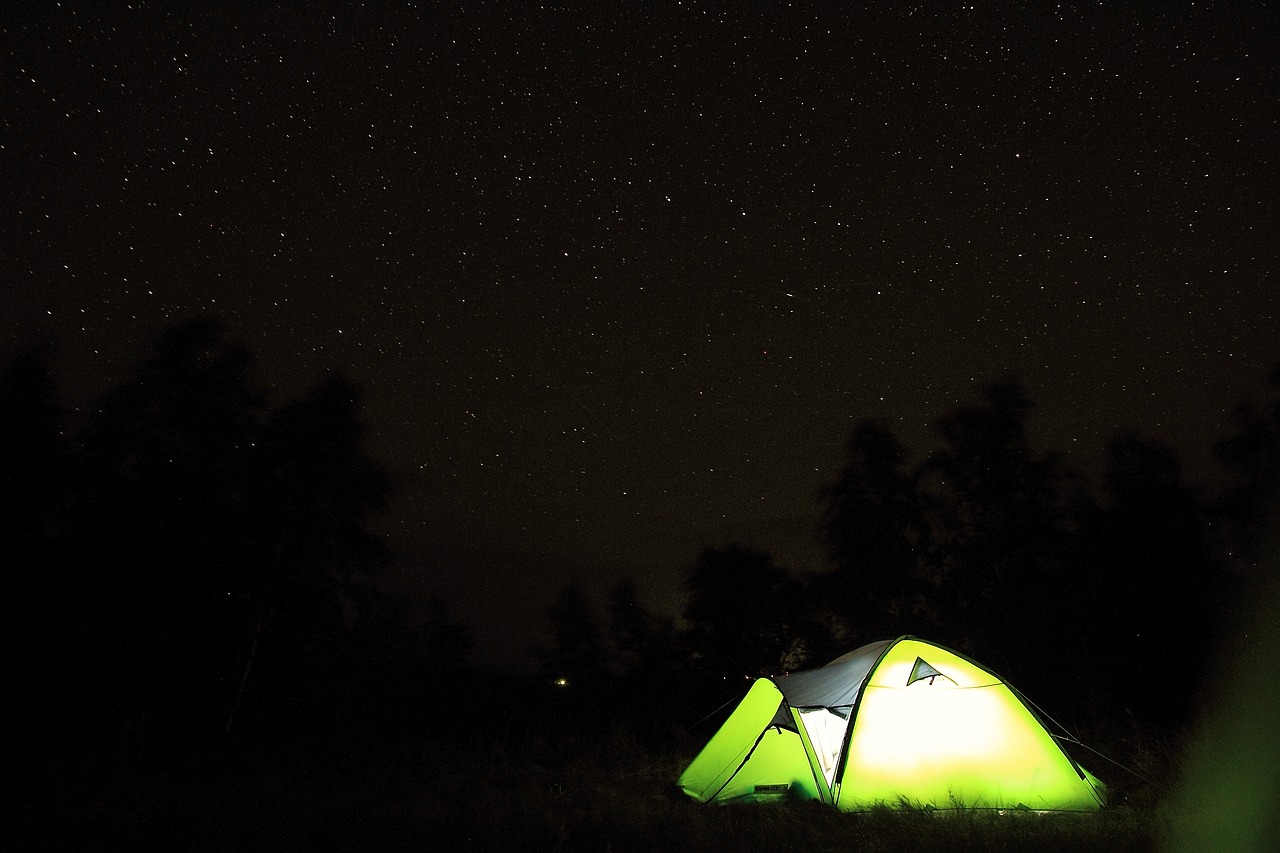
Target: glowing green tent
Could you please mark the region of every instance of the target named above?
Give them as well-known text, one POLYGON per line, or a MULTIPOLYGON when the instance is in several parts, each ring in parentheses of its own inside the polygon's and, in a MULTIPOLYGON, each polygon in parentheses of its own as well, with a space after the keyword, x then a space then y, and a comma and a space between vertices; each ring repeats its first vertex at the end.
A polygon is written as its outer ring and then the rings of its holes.
POLYGON ((1016 691, 988 669, 946 648, 910 636, 866 645, 818 669, 757 680, 718 732, 682 774, 678 784, 689 795, 703 802, 757 802, 784 799, 819 799, 846 811, 860 811, 879 805, 945 809, 957 807, 1044 810, 1096 810, 1103 804, 1104 786, 1068 756, 1016 691))

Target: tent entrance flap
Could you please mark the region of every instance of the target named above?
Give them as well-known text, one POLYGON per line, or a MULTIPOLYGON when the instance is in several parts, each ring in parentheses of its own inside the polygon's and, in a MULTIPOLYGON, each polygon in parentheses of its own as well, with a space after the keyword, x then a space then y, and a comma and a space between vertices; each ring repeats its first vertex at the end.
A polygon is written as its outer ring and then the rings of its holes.
POLYGON ((828 786, 832 786, 848 723, 848 709, 844 709, 844 716, 834 710, 825 708, 797 710, 810 740, 828 786))

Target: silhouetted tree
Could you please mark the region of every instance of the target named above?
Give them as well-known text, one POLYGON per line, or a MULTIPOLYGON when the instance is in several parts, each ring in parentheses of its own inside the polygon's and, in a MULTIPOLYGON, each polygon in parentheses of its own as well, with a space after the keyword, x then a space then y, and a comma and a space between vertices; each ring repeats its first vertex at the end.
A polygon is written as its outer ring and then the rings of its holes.
POLYGON ((231 726, 248 690, 258 694, 258 716, 287 712, 292 719, 333 720, 353 692, 363 689, 365 670, 351 654, 347 636, 366 615, 375 595, 375 579, 392 558, 383 540, 367 527, 372 515, 386 509, 390 485, 385 473, 364 453, 359 390, 336 372, 269 418, 262 440, 265 457, 262 507, 255 528, 262 551, 260 569, 245 599, 241 649, 224 711, 224 732, 231 726))
MULTIPOLYGON (((860 423, 850 438, 846 463, 835 482, 823 490, 824 537, 836 571, 821 578, 819 601, 852 602, 844 618, 857 618, 875 634, 922 632, 977 656, 1047 703, 1120 702, 1148 724, 1185 722, 1230 582, 1210 542, 1210 517, 1200 493, 1183 481, 1180 464, 1171 448, 1124 432, 1107 448, 1106 503, 1101 507, 1059 455, 1031 448, 1026 427, 1033 406, 1018 383, 1007 382, 984 387, 980 401, 943 416, 935 427, 945 443, 911 474, 904 470, 905 451, 890 431, 871 422, 860 423)), ((1280 505, 1280 395, 1261 406, 1246 404, 1236 414, 1237 432, 1214 449, 1236 482, 1217 507, 1217 519, 1227 523, 1238 564, 1254 562, 1280 505)), ((1279 365, 1270 377, 1280 392, 1279 365)))
POLYGON ((607 605, 607 622, 612 670, 624 680, 640 685, 669 684, 676 674, 677 664, 674 629, 669 620, 662 619, 650 612, 640 600, 634 582, 629 577, 619 580, 609 591, 607 605))
POLYGON ((1274 549, 1280 530, 1280 361, 1272 369, 1268 378, 1273 397, 1263 403, 1245 402, 1233 414, 1236 433, 1215 444, 1214 451, 1220 463, 1234 481, 1220 500, 1218 510, 1229 528, 1229 546, 1237 570, 1250 577, 1260 572, 1265 545, 1269 543, 1274 549))
POLYGON ((939 634, 962 649, 973 649, 1009 674, 1025 678, 1043 671, 1043 656, 1068 657, 1074 644, 1072 626, 1081 605, 1074 597, 1080 587, 1071 570, 1078 565, 1078 523, 1085 502, 1074 475, 1057 454, 1033 450, 1025 428, 1032 405, 1019 384, 1010 382, 985 386, 980 405, 964 407, 940 419, 935 427, 946 443, 926 460, 922 470, 930 492, 929 507, 935 550, 931 607, 942 624, 939 634))
POLYGON ((386 507, 387 479, 363 452, 358 395, 353 385, 332 375, 301 399, 273 413, 253 379, 253 360, 245 349, 227 341, 219 323, 202 320, 167 329, 133 376, 112 388, 93 409, 80 443, 77 489, 67 517, 72 571, 66 628, 84 654, 76 677, 93 712, 83 721, 132 751, 177 755, 225 743, 234 725, 262 734, 311 733, 362 704, 372 668, 364 658, 378 625, 364 621, 372 601, 373 579, 390 557, 382 541, 368 530, 369 516, 386 507))
POLYGON ((599 686, 607 676, 608 654, 600 624, 594 608, 580 580, 575 578, 562 589, 546 611, 546 619, 551 635, 551 646, 534 650, 541 661, 542 671, 546 678, 575 688, 599 686))
POLYGON ((466 669, 474 642, 470 629, 465 625, 454 620, 447 601, 443 596, 433 595, 427 603, 427 613, 423 633, 423 642, 425 649, 425 665, 434 678, 446 678, 456 676, 466 669))
POLYGON ((805 608, 805 587, 785 569, 775 564, 771 555, 737 546, 704 550, 686 581, 689 592, 685 613, 688 626, 685 641, 696 667, 705 674, 726 679, 776 674, 802 667, 810 659, 815 623, 805 608))
POLYGON ((836 619, 841 641, 858 643, 923 629, 918 601, 922 562, 928 552, 928 531, 913 475, 905 470, 906 452, 894 434, 881 424, 868 420, 855 427, 847 445, 846 461, 836 481, 822 489, 823 535, 834 571, 815 580, 819 593, 815 598, 815 607, 829 609, 836 619))
POLYGON ((45 747, 44 736, 59 737, 69 726, 66 711, 74 695, 65 678, 74 638, 65 632, 69 592, 64 559, 65 510, 70 498, 70 472, 68 450, 63 434, 63 411, 47 365, 47 351, 32 351, 19 356, 0 373, 0 560, 4 565, 4 645, 10 711, 21 720, 22 737, 14 739, 18 750, 38 755, 45 747))
MULTIPOLYGON (((47 351, 32 351, 19 356, 0 373, 0 552, 9 563, 11 576, 33 577, 48 569, 56 537, 56 531, 68 494, 68 449, 63 435, 64 415, 56 386, 49 372, 47 351)), ((23 577, 13 577, 14 581, 23 582, 23 577)))
POLYGON ((1092 531, 1094 570, 1087 581, 1093 599, 1088 627, 1096 650, 1092 656, 1103 688, 1120 704, 1148 722, 1177 723, 1189 721, 1224 594, 1224 576, 1212 557, 1206 539, 1206 511, 1198 491, 1182 482, 1181 464, 1170 447, 1125 431, 1107 445, 1105 483, 1108 500, 1092 531))
MULTIPOLYGON (((378 596, 342 634, 341 659, 333 662, 347 678, 345 683, 338 681, 337 690, 325 685, 317 699, 337 699, 336 714, 326 721, 333 725, 320 741, 335 739, 358 743, 440 730, 438 726, 454 722, 454 706, 440 701, 441 696, 457 689, 459 679, 464 677, 469 637, 465 629, 451 620, 443 598, 429 600, 426 624, 419 629, 414 626, 406 603, 389 596, 378 596)), ((253 709, 255 697, 250 693, 248 705, 253 709)))
POLYGON ((264 562, 257 521, 263 499, 260 447, 266 398, 251 380, 252 359, 246 350, 225 341, 218 323, 198 321, 167 330, 131 379, 111 389, 93 411, 83 439, 83 483, 74 517, 79 566, 77 584, 86 605, 87 648, 102 698, 104 718, 129 733, 131 745, 140 748, 162 742, 207 741, 218 727, 218 711, 242 630, 240 603, 250 596, 264 562))

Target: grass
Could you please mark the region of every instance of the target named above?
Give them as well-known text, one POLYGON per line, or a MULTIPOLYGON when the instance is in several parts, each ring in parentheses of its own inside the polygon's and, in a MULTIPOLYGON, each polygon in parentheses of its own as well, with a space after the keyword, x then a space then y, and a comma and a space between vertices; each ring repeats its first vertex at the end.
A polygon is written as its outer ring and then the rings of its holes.
POLYGON ((161 849, 203 851, 380 850, 627 851, 677 850, 930 851, 1145 851, 1154 849, 1155 808, 1116 806, 1094 815, 999 814, 987 811, 924 812, 891 810, 849 815, 815 803, 720 807, 699 805, 674 789, 674 780, 699 745, 679 731, 638 736, 630 727, 612 726, 598 732, 507 731, 491 737, 423 738, 375 747, 341 749, 341 744, 237 767, 191 773, 142 772, 118 766, 69 786, 48 786, 32 827, 31 849, 161 849))

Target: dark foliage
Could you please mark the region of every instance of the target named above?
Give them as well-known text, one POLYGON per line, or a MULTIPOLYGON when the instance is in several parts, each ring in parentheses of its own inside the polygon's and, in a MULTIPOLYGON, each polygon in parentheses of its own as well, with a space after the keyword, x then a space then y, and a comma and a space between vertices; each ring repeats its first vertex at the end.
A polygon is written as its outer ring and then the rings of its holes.
POLYGON ((770 555, 737 546, 703 551, 687 579, 689 597, 684 611, 689 628, 684 639, 692 665, 700 674, 713 678, 741 678, 777 674, 802 667, 809 659, 818 629, 806 605, 803 585, 791 572, 775 563, 770 555))
POLYGON ((610 589, 606 606, 608 636, 611 656, 611 670, 620 680, 642 688, 659 687, 681 674, 683 670, 678 638, 671 622, 650 612, 640 600, 635 584, 630 578, 622 578, 610 589))
POLYGON ((580 580, 575 579, 561 590, 546 612, 547 622, 551 630, 551 648, 535 650, 541 660, 544 679, 560 686, 578 689, 601 685, 608 673, 608 652, 605 639, 596 613, 580 580))
POLYGON ((1165 724, 1189 722, 1194 712, 1229 585, 1223 565, 1214 559, 1207 540, 1207 507, 1197 491, 1183 483, 1180 465, 1170 447, 1124 432, 1108 446, 1105 481, 1106 501, 1087 529, 1089 560, 1081 575, 1093 597, 1091 607, 1081 611, 1079 622, 1088 629, 1092 655, 1092 680, 1115 706, 1148 721, 1165 724), (1177 679, 1166 667, 1150 665, 1154 661, 1177 661, 1177 679))
MULTIPOLYGON (((435 600, 422 630, 413 630, 376 582, 392 557, 368 521, 387 507, 390 483, 364 452, 358 388, 334 374, 293 402, 276 408, 254 381, 253 359, 211 322, 170 328, 133 374, 92 406, 82 431, 69 436, 44 352, 25 355, 0 374, 0 537, 12 593, 6 601, 13 694, 25 724, 13 754, 28 771, 34 798, 63 793, 86 820, 104 820, 109 780, 167 780, 177 767, 220 768, 259 778, 262 756, 281 756, 331 772, 370 759, 384 744, 428 736, 452 714, 445 695, 485 695, 491 680, 467 666, 470 634, 435 600)), ((1068 708, 1122 758, 1140 762, 1154 732, 1176 732, 1195 713, 1215 630, 1241 583, 1255 581, 1280 501, 1280 397, 1238 409, 1235 432, 1214 447, 1231 482, 1216 500, 1187 482, 1171 448, 1129 432, 1109 444, 1102 494, 1095 498, 1059 456, 1031 447, 1026 429, 1031 403, 1016 384, 1001 384, 938 422, 943 447, 911 469, 906 450, 887 427, 864 421, 851 434, 846 464, 822 495, 829 573, 797 575, 763 553, 739 547, 705 550, 687 575, 687 601, 681 628, 645 609, 630 579, 615 585, 598 608, 579 582, 563 589, 546 615, 552 634, 539 679, 504 681, 503 696, 522 713, 494 718, 489 748, 553 737, 606 744, 618 725, 647 748, 692 743, 685 728, 746 689, 750 677, 814 666, 863 642, 914 632, 970 652, 1053 709, 1068 708)), ((214 788, 194 774, 182 783, 189 796, 214 788)), ((552 756, 526 772, 558 780, 552 756)), ((163 807, 164 795, 137 790, 138 803, 163 807)))
POLYGON ((815 601, 829 610, 839 626, 840 638, 895 636, 915 630, 925 607, 925 560, 931 548, 924 507, 914 476, 906 470, 906 450, 887 427, 872 421, 864 421, 853 429, 847 448, 846 462, 836 481, 822 490, 823 534, 834 571, 817 579, 815 601))
POLYGON ((1261 570, 1261 558, 1269 549, 1274 553, 1277 519, 1280 515, 1280 361, 1269 373, 1270 399, 1261 404, 1250 401, 1240 405, 1234 413, 1235 433, 1214 445, 1214 451, 1223 467, 1233 477, 1233 484, 1219 500, 1218 514, 1228 528, 1226 545, 1234 569, 1247 578, 1256 579, 1261 570))
POLYGON ((865 642, 909 632, 943 642, 993 667, 1053 715, 1062 714, 1091 730, 1141 732, 1153 725, 1172 732, 1190 723, 1199 709, 1223 618, 1275 516, 1280 403, 1241 406, 1237 433, 1216 446, 1233 483, 1217 502, 1183 479, 1180 463, 1171 448, 1129 432, 1119 433, 1107 448, 1105 476, 1099 495, 1059 455, 1032 447, 1026 426, 1033 406, 1016 382, 987 386, 977 404, 960 408, 937 422, 943 445, 910 470, 906 450, 887 427, 867 420, 853 429, 843 470, 821 494, 830 571, 802 576, 776 564, 768 554, 737 547, 704 551, 688 574, 684 629, 677 634, 642 610, 627 583, 612 591, 605 630, 580 585, 565 591, 551 615, 557 641, 546 658, 552 669, 594 671, 593 679, 616 684, 619 674, 646 671, 653 683, 684 684, 686 694, 710 701, 712 684, 729 688, 750 677, 818 665, 865 642))
POLYGON ((199 321, 168 329, 131 377, 111 388, 93 407, 80 434, 65 438, 55 389, 39 353, 22 358, 0 380, 0 443, 5 449, 2 543, 15 583, 10 606, 14 685, 26 722, 23 751, 49 769, 108 759, 132 764, 199 765, 243 747, 280 749, 316 737, 370 738, 405 721, 428 703, 425 661, 465 655, 464 637, 440 618, 434 637, 412 636, 393 608, 376 594, 376 579, 391 557, 384 544, 367 526, 372 514, 385 510, 390 484, 363 452, 358 389, 338 376, 328 377, 297 401, 274 410, 253 379, 253 359, 213 322, 199 321))
POLYGON ((38 566, 40 571, 48 571, 52 559, 56 530, 65 507, 70 454, 64 437, 64 414, 58 400, 57 389, 47 367, 48 352, 34 351, 19 357, 0 374, 0 552, 11 556, 19 566, 38 566))
MULTIPOLYGON (((960 408, 937 422, 943 446, 909 473, 904 449, 887 429, 872 423, 859 424, 851 435, 846 464, 835 482, 823 491, 824 533, 833 570, 811 584, 850 636, 849 646, 902 633, 920 634, 973 654, 1049 706, 1088 718, 1125 718, 1136 724, 1184 725, 1194 717, 1221 619, 1241 578, 1253 573, 1280 503, 1280 402, 1242 405, 1236 416, 1238 431, 1215 447, 1233 483, 1216 503, 1182 479, 1181 466, 1171 448, 1124 432, 1109 445, 1102 499, 1092 496, 1082 476, 1055 454, 1031 447, 1025 425, 1033 406, 1017 384, 987 386, 978 405, 960 408), (1165 663, 1176 662, 1176 678, 1165 663)), ((1279 367, 1272 375, 1273 387, 1280 387, 1279 367)))
POLYGON ((976 654, 1014 676, 1042 668, 1043 656, 1063 657, 1073 649, 1062 644, 1064 620, 1073 620, 1071 594, 1078 584, 1072 573, 1073 534, 1077 524, 1071 474, 1059 456, 1031 448, 1026 425, 1033 406, 1019 385, 1008 383, 985 387, 981 404, 962 408, 938 421, 937 430, 946 443, 923 463, 921 476, 926 485, 935 546, 929 565, 930 610, 941 640, 976 654), (1019 650, 1029 650, 1035 659, 1018 658, 1019 650))
MULTIPOLYGON (((0 374, 0 560, 5 563, 4 627, 10 706, 21 720, 30 720, 38 726, 36 736, 46 729, 54 731, 66 722, 66 715, 56 703, 46 702, 48 673, 57 672, 65 662, 67 645, 63 620, 71 616, 70 583, 64 559, 62 536, 69 499, 70 453, 63 434, 63 414, 47 364, 48 352, 31 352, 20 357, 0 374)), ((33 738, 26 733, 13 741, 21 754, 33 747, 33 738)), ((58 697, 65 697, 65 690, 56 690, 58 697)))

